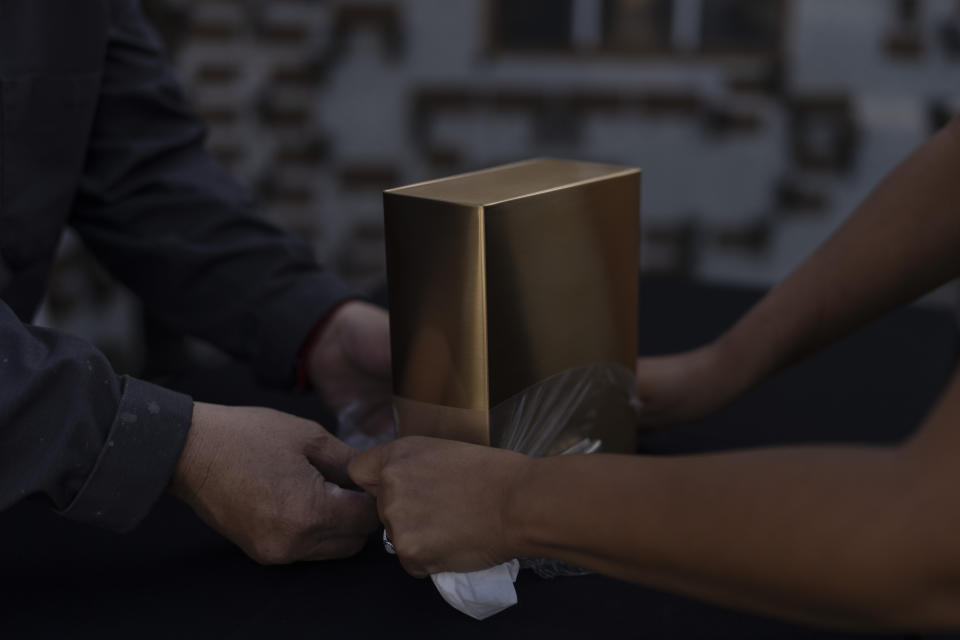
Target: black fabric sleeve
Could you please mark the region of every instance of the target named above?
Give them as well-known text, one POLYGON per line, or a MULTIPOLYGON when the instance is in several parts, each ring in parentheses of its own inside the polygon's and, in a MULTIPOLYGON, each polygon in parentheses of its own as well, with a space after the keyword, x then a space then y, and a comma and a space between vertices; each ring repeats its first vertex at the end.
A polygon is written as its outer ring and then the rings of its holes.
POLYGON ((119 531, 129 530, 146 515, 166 486, 181 452, 192 417, 191 398, 134 378, 116 375, 104 355, 87 342, 65 334, 23 324, 6 304, 0 301, 0 511, 26 498, 44 499, 67 517, 119 531))
POLYGON ((333 275, 320 269, 306 243, 252 216, 248 193, 215 162, 204 148, 205 128, 187 108, 180 88, 163 58, 159 39, 145 21, 136 1, 117 0, 113 6, 103 82, 78 203, 71 223, 103 263, 142 298, 149 312, 171 327, 204 338, 253 365, 262 381, 278 385, 293 385, 297 352, 312 327, 334 306, 355 293, 333 275))

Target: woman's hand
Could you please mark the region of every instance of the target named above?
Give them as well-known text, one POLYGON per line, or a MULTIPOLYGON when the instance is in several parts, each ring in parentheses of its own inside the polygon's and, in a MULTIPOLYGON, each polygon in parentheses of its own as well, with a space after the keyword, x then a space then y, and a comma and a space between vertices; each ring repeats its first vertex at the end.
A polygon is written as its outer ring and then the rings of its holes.
POLYGON ((512 511, 516 494, 533 459, 515 452, 433 438, 407 437, 358 455, 349 466, 350 477, 359 486, 375 496, 380 517, 404 567, 410 574, 419 577, 444 571, 470 571, 494 566, 514 557, 518 533, 512 511))
POLYGON ((744 364, 739 362, 719 341, 690 351, 666 356, 642 357, 637 360, 637 395, 641 402, 639 421, 641 426, 651 428, 693 420, 703 417, 724 406, 752 386, 753 377, 744 364))

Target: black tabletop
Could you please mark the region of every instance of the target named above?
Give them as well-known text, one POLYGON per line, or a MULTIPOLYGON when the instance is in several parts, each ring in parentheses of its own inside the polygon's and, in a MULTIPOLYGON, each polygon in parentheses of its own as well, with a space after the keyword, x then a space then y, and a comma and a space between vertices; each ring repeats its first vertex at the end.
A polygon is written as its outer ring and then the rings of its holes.
MULTIPOLYGON (((720 608, 595 575, 544 580, 524 571, 516 584, 520 604, 486 621, 476 622, 444 604, 429 581, 412 579, 373 540, 360 555, 347 560, 261 568, 202 524, 181 504, 165 498, 135 532, 121 536, 64 520, 37 503, 23 504, 0 515, 0 559, 4 592, 0 600, 0 638, 153 638, 236 637, 240 638, 397 637, 640 637, 833 638, 845 636, 720 608)), ((953 317, 944 312, 911 308, 898 310, 826 351, 776 376, 741 400, 705 421, 643 436, 641 450, 665 454, 803 442, 895 442, 915 428, 944 385, 954 364, 958 343, 953 317)), ((694 346, 715 337, 758 297, 759 292, 658 280, 643 283, 640 340, 643 353, 663 353, 694 346)), ((313 397, 259 389, 246 369, 235 365, 193 373, 171 383, 205 401, 273 406, 331 424, 329 416, 313 397)))

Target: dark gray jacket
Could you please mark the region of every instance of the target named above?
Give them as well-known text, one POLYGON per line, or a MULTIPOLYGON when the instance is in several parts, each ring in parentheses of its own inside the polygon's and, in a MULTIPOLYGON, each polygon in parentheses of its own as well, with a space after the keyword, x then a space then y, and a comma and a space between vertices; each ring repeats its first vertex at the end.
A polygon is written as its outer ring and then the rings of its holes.
POLYGON ((167 484, 190 424, 192 405, 188 397, 130 377, 116 375, 103 355, 83 340, 28 324, 42 297, 45 279, 63 227, 70 224, 107 268, 142 298, 148 310, 167 324, 206 339, 252 363, 263 379, 279 384, 291 383, 297 351, 310 329, 327 310, 350 294, 345 285, 318 267, 305 243, 251 216, 248 194, 204 152, 204 128, 186 107, 180 88, 163 60, 157 35, 146 24, 136 0, 0 0, 0 510, 28 496, 42 497, 68 517, 122 530, 132 528, 147 512, 167 484))

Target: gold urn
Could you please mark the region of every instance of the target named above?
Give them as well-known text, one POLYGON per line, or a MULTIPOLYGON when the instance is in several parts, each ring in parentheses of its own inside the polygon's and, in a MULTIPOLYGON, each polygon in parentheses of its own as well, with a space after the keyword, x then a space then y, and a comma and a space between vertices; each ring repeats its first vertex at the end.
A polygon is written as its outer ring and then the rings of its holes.
POLYGON ((394 404, 399 435, 428 435, 509 448, 535 455, 594 451, 633 453, 635 446, 635 422, 631 404, 637 336, 640 169, 549 159, 536 159, 388 190, 383 194, 394 384, 394 404))

